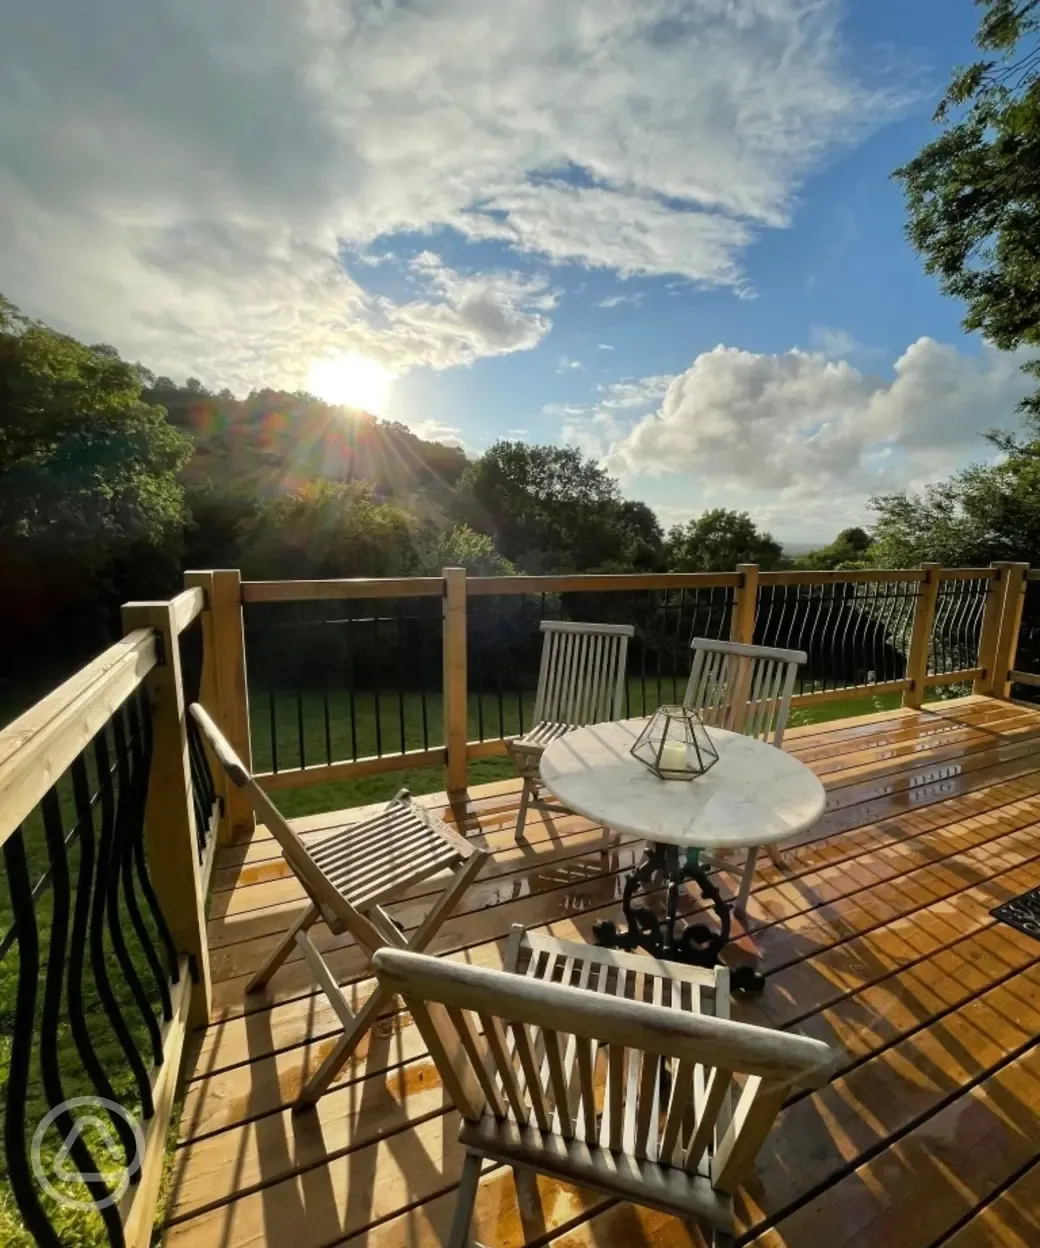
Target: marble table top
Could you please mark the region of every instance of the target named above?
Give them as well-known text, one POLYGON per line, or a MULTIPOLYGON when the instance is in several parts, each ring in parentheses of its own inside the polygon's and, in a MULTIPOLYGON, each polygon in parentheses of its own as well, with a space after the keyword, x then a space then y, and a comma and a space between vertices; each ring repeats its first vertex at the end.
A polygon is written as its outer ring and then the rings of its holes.
POLYGON ((645 718, 581 727, 553 741, 542 755, 540 768, 543 785, 568 808, 614 830, 658 842, 705 849, 737 848, 775 843, 791 838, 813 825, 824 812, 825 791, 818 777, 798 759, 764 742, 717 728, 708 728, 720 759, 708 772, 689 781, 661 780, 630 754, 630 748, 646 724, 645 718))

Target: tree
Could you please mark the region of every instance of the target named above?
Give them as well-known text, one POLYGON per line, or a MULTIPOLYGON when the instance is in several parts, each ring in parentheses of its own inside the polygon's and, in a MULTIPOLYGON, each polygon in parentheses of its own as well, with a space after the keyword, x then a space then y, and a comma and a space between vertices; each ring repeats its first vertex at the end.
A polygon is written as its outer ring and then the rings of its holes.
POLYGON ((623 501, 616 481, 595 461, 573 448, 500 441, 466 469, 460 480, 462 518, 471 526, 492 535, 499 550, 525 572, 582 572, 643 566, 659 557, 661 534, 655 515, 643 504, 623 501))
POLYGON ((191 443, 168 424, 162 409, 142 401, 140 374, 109 347, 91 348, 28 318, 0 296, 0 567, 9 605, 4 631, 33 635, 41 621, 75 613, 81 635, 105 608, 106 586, 130 560, 142 569, 142 589, 155 588, 172 575, 185 507, 177 473, 190 456, 191 443))
POLYGON ((444 567, 465 567, 470 576, 498 576, 515 575, 515 566, 495 549, 494 542, 488 535, 477 532, 464 523, 441 533, 423 551, 421 558, 423 575, 439 576, 444 567))
POLYGON ((732 571, 739 562, 756 563, 765 570, 777 567, 782 558, 782 546, 768 533, 759 531, 747 512, 737 512, 717 507, 682 525, 674 526, 669 532, 665 547, 665 556, 668 568, 674 571, 732 571))
POLYGON ((870 535, 861 527, 851 527, 841 531, 832 543, 824 547, 811 551, 794 561, 795 567, 813 570, 824 570, 858 568, 864 566, 871 541, 870 535))
POLYGON ((909 567, 930 559, 951 566, 983 566, 998 558, 1040 562, 1040 437, 1009 448, 1006 459, 997 464, 975 465, 917 495, 900 494, 878 497, 871 502, 879 516, 868 558, 874 567, 909 567))
POLYGON ((339 483, 317 480, 261 504, 252 520, 246 524, 242 537, 242 565, 247 575, 263 578, 330 578, 368 576, 403 576, 415 573, 418 561, 415 521, 394 503, 376 501, 370 482, 339 483))
MULTIPOLYGON (((1040 342, 1040 176, 1040 0, 976 0, 985 11, 975 40, 980 50, 997 54, 957 71, 937 111, 935 120, 948 128, 894 174, 903 183, 910 215, 908 237, 925 259, 926 271, 938 275, 943 291, 967 302, 964 328, 978 330, 1003 350, 1040 342)), ((1022 404, 1028 410, 1040 414, 1039 390, 1022 404)), ((1040 360, 1022 366, 1040 378, 1040 360)))

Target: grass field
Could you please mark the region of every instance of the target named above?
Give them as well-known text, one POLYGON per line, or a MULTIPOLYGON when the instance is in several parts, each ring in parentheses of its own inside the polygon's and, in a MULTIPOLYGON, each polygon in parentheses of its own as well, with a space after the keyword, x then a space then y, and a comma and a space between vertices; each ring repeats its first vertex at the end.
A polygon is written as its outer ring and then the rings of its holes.
MULTIPOLYGON (((302 722, 305 764, 325 763, 327 741, 334 761, 378 753, 391 754, 401 750, 403 716, 405 749, 417 749, 442 745, 440 694, 426 694, 426 737, 424 741, 422 699, 416 694, 382 695, 377 702, 371 693, 355 695, 353 721, 346 695, 330 695, 327 736, 325 702, 321 694, 273 694, 251 690, 253 766, 257 772, 272 770, 271 703, 273 699, 276 752, 279 770, 300 767, 300 727, 302 722)), ((396 771, 342 782, 278 790, 275 800, 282 811, 291 817, 388 800, 402 786, 417 794, 440 791, 445 786, 442 766, 396 771)), ((900 704, 900 694, 835 699, 816 707, 793 709, 789 723, 793 726, 892 709, 900 704)), ((515 701, 504 706, 500 723, 497 697, 484 696, 482 709, 476 695, 470 695, 468 739, 479 739, 482 713, 485 740, 519 731, 520 716, 515 701)), ((513 776, 516 771, 507 756, 470 760, 471 786, 513 776)), ((632 680, 629 690, 630 714, 643 714, 641 682, 632 680)), ((647 714, 659 704, 656 683, 647 682, 647 714)), ((530 725, 534 691, 524 694, 524 725, 530 725)), ((681 686, 673 693, 670 679, 663 682, 661 702, 682 695, 681 686)))

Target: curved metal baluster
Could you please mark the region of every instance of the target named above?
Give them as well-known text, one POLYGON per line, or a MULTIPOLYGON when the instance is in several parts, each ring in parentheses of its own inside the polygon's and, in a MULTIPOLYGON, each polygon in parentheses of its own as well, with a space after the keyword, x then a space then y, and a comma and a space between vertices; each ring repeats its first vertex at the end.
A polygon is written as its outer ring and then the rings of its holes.
POLYGON ((110 762, 105 730, 95 738, 94 746, 99 782, 101 820, 95 888, 91 906, 90 937, 91 968, 103 1007, 135 1078, 145 1117, 152 1117, 153 1109, 150 1084, 145 1066, 111 985, 104 943, 104 935, 108 896, 107 881, 110 873, 114 847, 115 801, 113 790, 113 768, 110 762))
MULTIPOLYGON (((125 907, 156 985, 164 1021, 172 1020, 172 1006, 167 978, 151 936, 143 919, 134 887, 134 862, 136 845, 143 842, 147 779, 140 723, 134 724, 133 700, 127 708, 131 719, 132 742, 128 740, 122 711, 117 712, 112 721, 119 766, 121 796, 120 807, 126 810, 119 839, 120 875, 125 907)), ((162 1061, 161 1035, 158 1044, 156 1064, 162 1061)), ((148 1014, 154 1019, 149 1001, 148 1014)), ((153 1035, 153 1047, 157 1038, 153 1035)))
MULTIPOLYGON (((51 1111, 64 1106, 66 1099, 61 1077, 58 1044, 71 901, 69 876, 60 806, 56 790, 52 787, 42 799, 41 810, 52 875, 52 906, 51 929, 43 996, 40 1038, 40 1070, 45 1094, 51 1111)), ((73 1116, 65 1107, 54 1115, 53 1126, 67 1147, 81 1179, 95 1202, 105 1206, 99 1210, 113 1245, 124 1244, 122 1225, 118 1211, 108 1200, 112 1193, 99 1173, 99 1169, 81 1132, 76 1130, 73 1116)))
MULTIPOLYGON (((99 1097, 117 1103, 118 1098, 97 1056, 86 1020, 83 998, 84 970, 95 862, 95 843, 92 806, 85 758, 81 755, 71 765, 71 778, 79 832, 80 856, 66 984, 69 1022, 74 1041, 82 1063, 99 1097)), ((124 1116, 108 1111, 110 1120, 119 1137, 128 1160, 134 1156, 137 1142, 124 1116)))
POLYGON ((137 697, 130 705, 131 724, 135 742, 135 775, 139 778, 138 799, 140 803, 140 817, 131 824, 137 831, 133 838, 134 859, 140 888, 148 906, 166 954, 169 981, 175 984, 179 981, 179 961, 175 944, 150 877, 145 851, 145 814, 152 755, 153 729, 151 710, 146 694, 142 689, 137 697))
POLYGON ((61 1241, 51 1225, 37 1195, 26 1145, 26 1115, 35 1019, 36 993, 39 971, 39 938, 22 830, 21 826, 3 843, 3 856, 13 916, 12 928, 17 931, 18 974, 4 1118, 4 1148, 9 1182, 25 1226, 40 1248, 62 1248, 61 1241))
MULTIPOLYGON (((102 792, 103 822, 108 833, 109 851, 106 864, 106 875, 102 878, 99 865, 99 884, 104 897, 104 912, 110 940, 122 974, 134 999, 148 1033, 155 1064, 160 1064, 162 1059, 161 1038, 159 1028, 135 967, 129 954, 121 925, 119 909, 119 885, 129 801, 129 772, 124 753, 118 752, 116 770, 119 777, 118 799, 112 792, 111 782, 102 792), (107 797, 108 811, 104 809, 107 797)), ((97 739, 103 757, 98 760, 106 774, 109 769, 107 741, 103 732, 97 739)), ((148 1083, 142 1064, 141 1072, 146 1088, 148 1083)), ((152 1100, 149 1091, 148 1104, 152 1100)), ((151 1110, 145 1115, 151 1117, 151 1110)))

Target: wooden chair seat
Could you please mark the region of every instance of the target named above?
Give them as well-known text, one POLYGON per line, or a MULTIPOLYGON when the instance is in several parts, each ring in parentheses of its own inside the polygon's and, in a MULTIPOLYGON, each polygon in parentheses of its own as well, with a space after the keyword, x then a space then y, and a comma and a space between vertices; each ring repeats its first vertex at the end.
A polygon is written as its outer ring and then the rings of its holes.
POLYGON ((534 935, 514 927, 503 972, 386 949, 376 953, 372 963, 381 983, 404 998, 463 1122, 458 1136, 467 1151, 448 1248, 465 1248, 484 1158, 540 1172, 698 1222, 719 1247, 732 1241, 734 1192, 749 1169, 780 1108, 790 1093, 826 1082, 834 1056, 827 1045, 812 1039, 731 1022, 728 968, 701 969, 534 935))
POLYGON ((462 839, 440 822, 433 824, 423 810, 400 793, 378 815, 363 823, 347 826, 340 832, 323 838, 310 849, 312 860, 342 895, 361 911, 391 901, 417 882, 457 865, 462 839))

